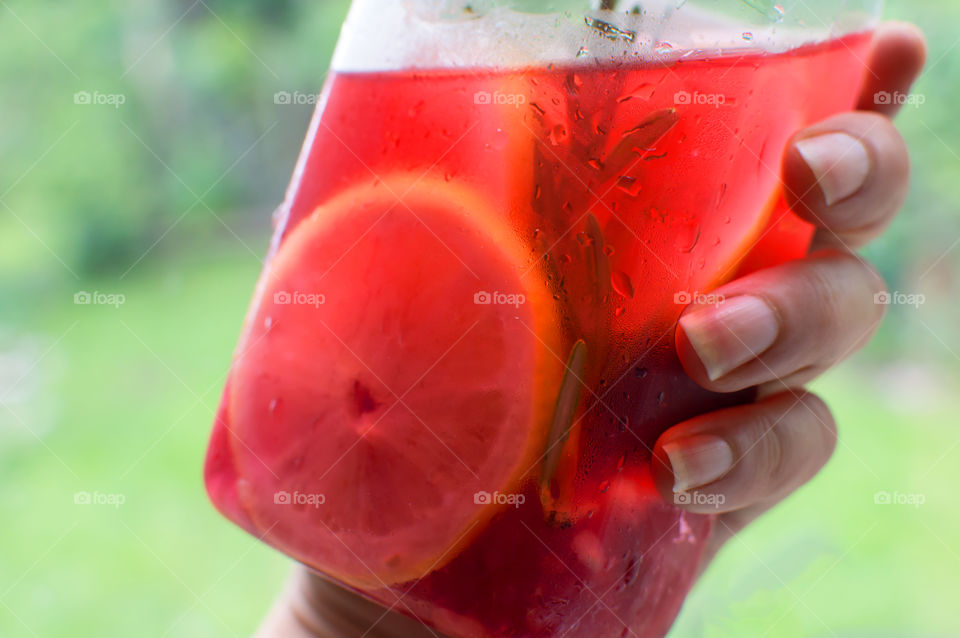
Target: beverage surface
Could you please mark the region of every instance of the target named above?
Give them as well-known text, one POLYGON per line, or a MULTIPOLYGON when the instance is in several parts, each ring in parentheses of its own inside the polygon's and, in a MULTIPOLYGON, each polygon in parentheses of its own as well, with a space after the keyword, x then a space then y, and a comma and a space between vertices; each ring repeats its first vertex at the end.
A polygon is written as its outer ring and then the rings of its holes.
POLYGON ((343 56, 329 78, 280 217, 270 257, 251 309, 214 431, 207 466, 207 489, 225 514, 257 536, 348 587, 459 638, 489 636, 664 636, 697 572, 713 517, 687 515, 661 499, 650 480, 651 447, 665 429, 697 414, 750 400, 749 393, 716 396, 689 381, 674 354, 674 333, 681 310, 739 274, 804 253, 811 231, 788 211, 780 194, 779 160, 793 131, 851 106, 859 88, 869 35, 863 33, 779 53, 754 48, 684 56, 597 58, 588 52, 566 64, 401 68, 347 68, 343 56))
POLYGON ((627 61, 664 63, 687 57, 748 52, 781 53, 865 29, 870 22, 869 0, 851 1, 828 7, 814 1, 815 13, 806 2, 718 2, 690 0, 645 0, 641 2, 620 2, 618 11, 585 11, 585 0, 536 1, 470 0, 355 0, 339 41, 333 64, 334 70, 362 72, 436 68, 482 68, 502 70, 555 64, 627 61), (856 5, 864 5, 865 11, 855 12, 856 5))

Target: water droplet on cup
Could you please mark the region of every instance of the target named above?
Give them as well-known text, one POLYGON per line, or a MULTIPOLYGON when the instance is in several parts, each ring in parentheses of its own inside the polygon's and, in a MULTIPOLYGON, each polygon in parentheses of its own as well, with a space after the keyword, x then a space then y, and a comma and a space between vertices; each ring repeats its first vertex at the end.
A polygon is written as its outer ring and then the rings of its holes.
POLYGON ((634 297, 634 288, 631 280, 627 274, 621 271, 614 271, 611 275, 611 283, 615 291, 622 296, 631 299, 634 297))
POLYGON ((673 45, 669 42, 665 41, 661 41, 657 43, 655 51, 659 54, 663 55, 669 53, 674 49, 673 45))

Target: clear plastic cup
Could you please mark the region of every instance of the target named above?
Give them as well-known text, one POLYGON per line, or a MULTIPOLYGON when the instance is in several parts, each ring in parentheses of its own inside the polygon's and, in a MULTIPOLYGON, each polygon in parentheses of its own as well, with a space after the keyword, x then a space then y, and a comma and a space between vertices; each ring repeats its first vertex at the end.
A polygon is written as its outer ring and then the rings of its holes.
POLYGON ((713 394, 690 381, 675 356, 675 322, 687 304, 716 302, 715 288, 736 276, 803 255, 813 232, 785 204, 778 170, 784 149, 793 132, 855 104, 879 2, 663 1, 596 7, 583 2, 439 2, 435 0, 355 0, 281 213, 274 242, 239 345, 211 442, 205 478, 214 503, 237 524, 334 581, 454 637, 664 636, 699 570, 715 517, 682 513, 682 503, 724 506, 717 494, 680 493, 665 503, 651 478, 655 441, 665 429, 695 415, 753 400, 753 393, 713 394))

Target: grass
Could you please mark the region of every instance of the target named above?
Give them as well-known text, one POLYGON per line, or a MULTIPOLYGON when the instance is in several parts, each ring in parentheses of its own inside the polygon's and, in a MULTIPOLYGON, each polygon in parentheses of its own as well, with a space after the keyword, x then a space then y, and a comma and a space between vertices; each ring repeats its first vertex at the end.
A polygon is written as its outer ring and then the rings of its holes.
MULTIPOLYGON (((85 280, 76 289, 123 293, 127 302, 119 307, 73 305, 73 289, 51 293, 41 305, 20 309, 0 340, 5 381, 0 388, 9 411, 0 407, 0 503, 7 524, 0 526, 0 627, 1 636, 136 636, 232 637, 250 634, 280 586, 290 563, 223 520, 208 503, 199 476, 207 435, 229 360, 260 264, 249 254, 212 248, 185 257, 143 264, 119 284, 85 280), (121 496, 123 505, 76 505, 77 492, 121 496)), ((671 637, 814 636, 946 636, 960 630, 955 610, 955 576, 960 565, 954 524, 960 473, 955 426, 960 400, 945 390, 951 381, 902 368, 881 374, 859 362, 819 383, 841 422, 842 443, 826 472, 733 543, 702 580, 671 637), (879 490, 924 496, 921 507, 874 504, 879 490), (903 397, 918 399, 905 410, 903 397)))
POLYGON ((73 305, 71 290, 54 296, 47 307, 35 309, 40 319, 20 341, 36 340, 36 357, 56 343, 27 378, 37 379, 31 397, 0 416, 0 479, 9 488, 0 491, 0 509, 20 524, 0 526, 0 636, 247 636, 280 585, 287 562, 220 518, 207 502, 200 475, 206 440, 229 360, 259 266, 248 253, 220 255, 203 263, 179 262, 152 270, 138 271, 122 286, 84 282, 83 289, 123 292, 127 302, 119 308, 73 305), (74 505, 75 492, 123 495, 121 507, 74 505))

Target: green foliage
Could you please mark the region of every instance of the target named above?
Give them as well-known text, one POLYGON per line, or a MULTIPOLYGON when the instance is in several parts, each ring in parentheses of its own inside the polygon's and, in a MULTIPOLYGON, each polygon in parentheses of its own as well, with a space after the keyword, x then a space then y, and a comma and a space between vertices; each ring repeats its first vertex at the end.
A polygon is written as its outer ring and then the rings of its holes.
POLYGON ((100 10, 81 4, 10 2, 0 39, 0 80, 7 89, 0 106, 0 174, 7 176, 4 200, 12 212, 0 218, 0 264, 6 272, 52 269, 64 274, 43 243, 76 273, 123 272, 166 231, 176 224, 172 242, 189 236, 200 240, 246 222, 253 210, 262 219, 280 200, 310 114, 308 107, 274 105, 276 91, 318 92, 346 6, 346 2, 165 2, 146 0, 134 3, 100 2, 100 10), (74 97, 81 94, 117 104, 77 104, 74 97), (19 254, 24 244, 36 250, 32 256, 19 254))

